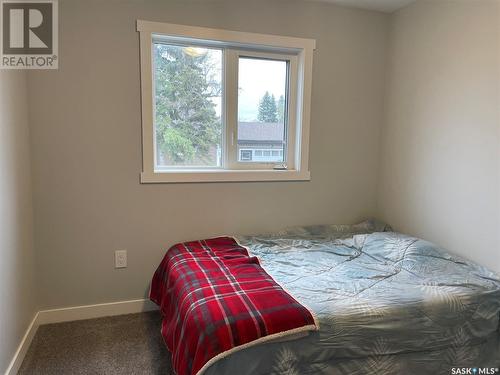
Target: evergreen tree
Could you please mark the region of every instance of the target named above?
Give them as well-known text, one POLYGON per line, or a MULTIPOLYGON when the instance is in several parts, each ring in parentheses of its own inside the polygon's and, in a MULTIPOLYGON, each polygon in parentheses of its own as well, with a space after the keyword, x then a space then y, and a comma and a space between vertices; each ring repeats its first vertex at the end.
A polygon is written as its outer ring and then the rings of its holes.
POLYGON ((280 95, 280 96, 277 103, 278 118, 278 122, 282 123, 284 122, 285 108, 285 99, 283 95, 280 95))
POLYGON ((207 160, 208 151, 218 143, 221 132, 221 120, 216 116, 215 105, 210 99, 220 94, 220 83, 214 79, 214 70, 207 54, 193 56, 184 52, 182 47, 156 44, 154 48, 155 58, 155 96, 156 114, 155 119, 157 143, 163 154, 167 156, 170 163, 179 164, 188 163, 194 160, 213 164, 214 160, 207 160))
POLYGON ((274 95, 270 95, 267 90, 260 101, 258 109, 258 120, 261 122, 275 123, 278 122, 278 113, 276 101, 274 95))

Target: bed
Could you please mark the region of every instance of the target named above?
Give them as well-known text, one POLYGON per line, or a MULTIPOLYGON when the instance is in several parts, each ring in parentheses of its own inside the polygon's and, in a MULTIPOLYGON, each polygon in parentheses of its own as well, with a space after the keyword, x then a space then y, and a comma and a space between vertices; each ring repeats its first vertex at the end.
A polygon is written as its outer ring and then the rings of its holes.
POLYGON ((253 236, 236 236, 235 241, 248 251, 249 255, 258 259, 263 269, 298 302, 313 313, 319 329, 263 342, 220 356, 199 372, 208 375, 236 374, 240 375, 271 374, 419 374, 423 373, 450 374, 453 368, 478 367, 495 371, 500 365, 500 338, 499 325, 500 303, 500 280, 498 275, 485 268, 447 252, 428 242, 392 231, 387 225, 374 220, 369 220, 356 225, 335 225, 300 227, 269 235, 253 236))

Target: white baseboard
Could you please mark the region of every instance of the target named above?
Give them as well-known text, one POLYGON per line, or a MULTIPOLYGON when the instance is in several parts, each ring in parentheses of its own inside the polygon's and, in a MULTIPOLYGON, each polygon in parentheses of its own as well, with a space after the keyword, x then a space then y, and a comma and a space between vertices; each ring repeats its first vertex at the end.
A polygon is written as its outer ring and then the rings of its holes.
POLYGON ((145 299, 140 299, 136 300, 124 301, 116 302, 72 307, 39 311, 38 316, 38 325, 72 321, 127 314, 144 312, 147 311, 157 310, 159 308, 152 302, 145 299))
POLYGON ((5 375, 14 375, 18 372, 24 358, 33 339, 38 328, 37 320, 38 318, 38 313, 36 313, 20 343, 14 355, 14 356, 6 370, 5 375))
POLYGON ((95 318, 128 314, 157 310, 159 308, 152 302, 145 299, 134 300, 72 307, 56 309, 43 310, 36 313, 23 338, 14 356, 4 375, 15 375, 18 371, 39 326, 45 324, 57 323, 95 318))

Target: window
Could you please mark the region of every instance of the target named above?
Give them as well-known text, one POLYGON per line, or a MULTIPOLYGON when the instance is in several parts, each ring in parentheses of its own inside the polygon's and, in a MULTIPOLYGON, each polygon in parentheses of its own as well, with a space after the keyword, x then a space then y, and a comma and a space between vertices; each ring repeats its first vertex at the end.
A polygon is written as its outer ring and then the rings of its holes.
POLYGON ((153 41, 154 128, 154 133, 156 152, 155 170, 166 171, 182 168, 217 168, 222 166, 221 153, 223 146, 223 139, 221 110, 222 102, 222 57, 224 52, 220 49, 204 48, 181 45, 166 44, 160 41, 153 41))
POLYGON ((240 150, 240 161, 252 161, 252 150, 240 150))
MULTIPOLYGON (((279 148, 284 152, 287 148, 287 142, 288 108, 286 104, 289 94, 288 79, 290 66, 289 61, 284 58, 268 59, 245 56, 239 56, 238 63, 238 119, 237 140, 238 148, 243 147, 269 145, 279 148)), ((266 163, 281 163, 285 162, 284 158, 269 157, 252 160, 253 162, 266 163)), ((244 161, 241 157, 240 161, 244 161)))
POLYGON ((315 44, 314 40, 237 32, 142 21, 137 21, 137 28, 140 33, 143 149, 143 163, 142 182, 187 182, 309 180, 308 151, 312 53, 315 44))

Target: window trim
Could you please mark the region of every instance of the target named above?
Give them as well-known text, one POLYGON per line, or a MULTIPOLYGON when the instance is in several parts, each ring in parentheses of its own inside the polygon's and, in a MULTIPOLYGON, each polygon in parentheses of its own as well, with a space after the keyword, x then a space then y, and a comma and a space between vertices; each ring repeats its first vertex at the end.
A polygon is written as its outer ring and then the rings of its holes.
MULTIPOLYGON (((137 30, 140 36, 141 97, 142 119, 142 139, 143 169, 141 175, 141 183, 209 182, 264 181, 303 181, 310 180, 309 163, 309 144, 310 108, 312 81, 312 68, 313 52, 315 48, 315 40, 300 38, 233 31, 137 20, 137 30), (181 170, 155 171, 154 119, 153 64, 152 45, 153 41, 162 35, 168 36, 168 39, 177 38, 184 41, 190 39, 197 43, 209 44, 215 46, 253 49, 264 52, 268 51, 275 54, 295 54, 297 61, 297 76, 296 93, 293 98, 297 100, 295 119, 295 128, 294 137, 289 137, 287 142, 292 142, 295 149, 295 164, 292 169, 280 170, 268 169, 264 170, 248 169, 224 169, 220 168, 206 169, 187 168, 181 170)), ((229 140, 225 139, 227 152, 229 140)), ((294 106, 290 105, 289 116, 294 106)), ((230 97, 226 92, 226 100, 230 97)))

